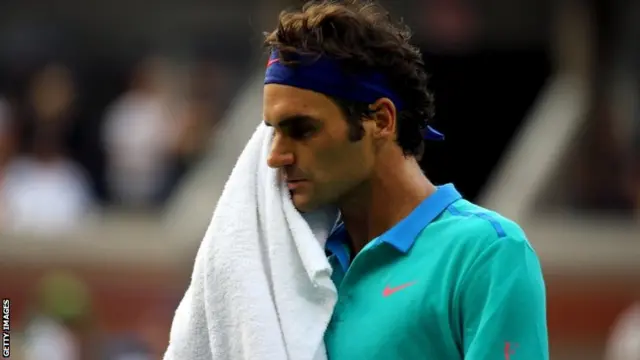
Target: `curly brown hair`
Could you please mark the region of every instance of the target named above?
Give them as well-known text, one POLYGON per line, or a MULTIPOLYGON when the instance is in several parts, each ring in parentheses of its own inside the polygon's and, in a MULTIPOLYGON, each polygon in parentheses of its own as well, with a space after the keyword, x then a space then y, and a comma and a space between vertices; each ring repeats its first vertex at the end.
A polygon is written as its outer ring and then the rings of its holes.
MULTIPOLYGON (((281 63, 295 66, 295 62, 288 60, 290 54, 318 56, 327 56, 338 61, 347 72, 368 72, 373 71, 385 74, 390 87, 399 97, 404 105, 397 115, 397 143, 402 148, 405 155, 422 156, 423 140, 422 134, 434 112, 434 103, 432 94, 427 90, 427 80, 422 55, 418 48, 410 44, 411 33, 408 27, 399 22, 394 22, 387 11, 376 3, 353 0, 336 2, 337 1, 310 1, 297 10, 284 11, 280 14, 278 26, 274 31, 265 34, 265 46, 271 51, 278 50, 281 63)), ((333 98, 346 114, 350 127, 350 138, 354 141, 361 139, 364 132, 362 125, 363 118, 370 118, 372 114, 368 104, 333 98)))

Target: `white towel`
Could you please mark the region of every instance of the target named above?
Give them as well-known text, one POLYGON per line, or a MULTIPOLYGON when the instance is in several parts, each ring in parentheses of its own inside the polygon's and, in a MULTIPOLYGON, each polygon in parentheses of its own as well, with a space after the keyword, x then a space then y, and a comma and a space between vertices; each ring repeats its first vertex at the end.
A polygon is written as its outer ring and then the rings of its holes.
POLYGON ((267 166, 266 159, 271 147, 272 129, 260 124, 240 156, 223 191, 208 229, 197 253, 190 285, 176 311, 171 330, 169 344, 164 360, 327 360, 323 336, 332 314, 337 297, 336 289, 330 278, 331 268, 325 256, 324 245, 339 213, 333 209, 325 209, 302 215, 293 207, 287 187, 279 179, 278 172, 267 166))

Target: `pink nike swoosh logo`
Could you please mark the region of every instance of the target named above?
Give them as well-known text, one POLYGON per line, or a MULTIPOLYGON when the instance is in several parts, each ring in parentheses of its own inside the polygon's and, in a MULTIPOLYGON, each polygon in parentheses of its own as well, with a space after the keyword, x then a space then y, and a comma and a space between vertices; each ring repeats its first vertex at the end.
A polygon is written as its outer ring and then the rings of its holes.
POLYGON ((384 290, 383 291, 383 296, 386 297, 387 297, 397 292, 415 284, 415 280, 414 282, 410 282, 402 285, 397 286, 392 288, 393 287, 386 286, 384 290))
POLYGON ((268 67, 279 61, 279 58, 273 58, 275 59, 270 59, 267 64, 267 68, 268 67))

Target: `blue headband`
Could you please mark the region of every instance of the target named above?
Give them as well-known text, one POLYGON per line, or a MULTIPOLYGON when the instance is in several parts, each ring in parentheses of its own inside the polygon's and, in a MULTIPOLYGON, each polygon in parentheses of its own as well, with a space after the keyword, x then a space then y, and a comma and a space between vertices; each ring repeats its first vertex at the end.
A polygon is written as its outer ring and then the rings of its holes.
MULTIPOLYGON (((278 51, 273 51, 268 61, 264 84, 281 84, 309 90, 338 98, 370 104, 381 98, 389 98, 400 112, 404 104, 386 85, 385 77, 380 73, 359 74, 348 74, 342 70, 338 62, 329 58, 322 56, 318 58, 304 57, 299 55, 294 58, 298 63, 296 67, 283 65, 279 59, 278 51)), ((428 140, 443 140, 445 136, 429 126, 425 130, 424 138, 428 140)))

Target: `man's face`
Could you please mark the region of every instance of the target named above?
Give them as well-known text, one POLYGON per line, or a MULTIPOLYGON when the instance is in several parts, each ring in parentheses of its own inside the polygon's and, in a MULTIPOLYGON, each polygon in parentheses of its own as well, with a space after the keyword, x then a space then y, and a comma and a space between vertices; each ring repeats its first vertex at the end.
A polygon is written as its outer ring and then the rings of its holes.
POLYGON ((353 142, 348 139, 348 124, 342 111, 331 99, 319 93, 283 85, 269 84, 264 87, 264 116, 266 124, 275 128, 271 153, 267 161, 269 166, 280 169, 284 180, 292 194, 293 203, 299 211, 306 212, 327 204, 336 203, 350 191, 370 177, 374 161, 373 143, 369 133, 370 121, 364 121, 365 135, 361 140, 353 142))

